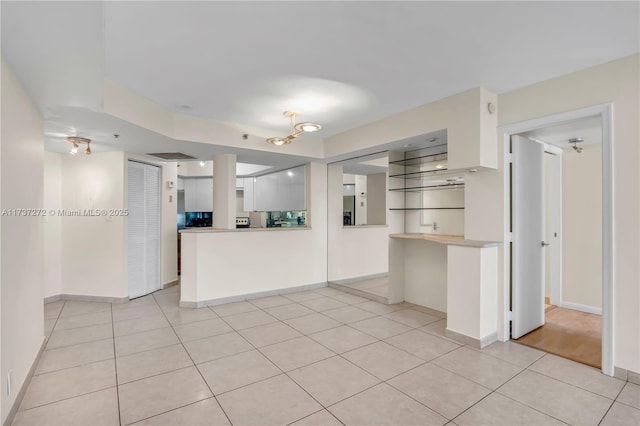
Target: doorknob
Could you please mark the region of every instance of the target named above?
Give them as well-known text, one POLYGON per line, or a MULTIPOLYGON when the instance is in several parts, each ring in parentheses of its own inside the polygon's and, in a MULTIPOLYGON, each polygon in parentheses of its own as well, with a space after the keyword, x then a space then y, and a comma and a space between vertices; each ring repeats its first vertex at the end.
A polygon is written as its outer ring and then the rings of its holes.
POLYGON ((541 244, 542 247, 549 246, 550 244, 551 243, 547 243, 544 241, 542 241, 541 244))

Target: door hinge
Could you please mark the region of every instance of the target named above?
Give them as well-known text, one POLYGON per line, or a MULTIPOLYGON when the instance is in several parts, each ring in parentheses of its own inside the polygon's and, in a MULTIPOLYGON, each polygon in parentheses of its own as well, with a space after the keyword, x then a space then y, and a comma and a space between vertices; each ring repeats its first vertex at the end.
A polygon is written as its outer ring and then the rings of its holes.
POLYGON ((513 232, 509 232, 508 235, 508 242, 513 242, 513 232))
POLYGON ((513 155, 511 153, 507 153, 509 154, 506 154, 507 162, 509 163, 513 163, 513 155))
POLYGON ((508 311, 507 314, 507 321, 512 321, 512 311, 508 311))

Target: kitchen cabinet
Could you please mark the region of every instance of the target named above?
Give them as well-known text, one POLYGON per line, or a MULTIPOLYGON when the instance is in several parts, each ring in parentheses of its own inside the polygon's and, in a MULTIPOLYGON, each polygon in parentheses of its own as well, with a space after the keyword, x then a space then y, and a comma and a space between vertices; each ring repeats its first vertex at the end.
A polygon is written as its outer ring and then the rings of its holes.
POLYGON ((190 178, 184 179, 184 187, 185 211, 190 212, 209 212, 213 211, 213 177, 199 177, 197 178, 190 178))
POLYGON ((244 178, 243 188, 244 188, 243 207, 245 212, 250 212, 255 211, 254 194, 254 180, 253 176, 248 178, 244 178))
POLYGON ((295 211, 306 210, 306 200, 305 187, 306 183, 304 166, 300 166, 292 169, 261 176, 256 178, 253 189, 255 202, 254 210, 259 211, 295 211))

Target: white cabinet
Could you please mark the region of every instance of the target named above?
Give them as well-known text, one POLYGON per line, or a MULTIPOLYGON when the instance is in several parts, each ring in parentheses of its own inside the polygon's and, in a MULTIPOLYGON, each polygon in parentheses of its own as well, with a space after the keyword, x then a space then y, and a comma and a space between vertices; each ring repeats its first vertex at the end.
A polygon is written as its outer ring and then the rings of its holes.
POLYGON ((213 211, 213 178, 204 177, 206 178, 197 178, 197 191, 198 203, 199 211, 208 212, 213 211))
POLYGON ((243 189, 244 187, 244 195, 243 200, 244 208, 243 206, 245 212, 251 212, 256 210, 254 200, 254 178, 250 177, 251 178, 244 178, 243 189))
POLYGON ((184 190, 185 210, 186 212, 201 211, 197 209, 198 205, 197 190, 197 178, 183 179, 184 190))
POLYGON ((257 177, 254 184, 254 194, 255 206, 254 210, 259 211, 281 211, 306 210, 305 180, 305 166, 257 177))
POLYGON ((192 178, 184 179, 184 187, 185 211, 190 212, 208 212, 213 211, 213 178, 205 177, 201 177, 197 178, 192 178))

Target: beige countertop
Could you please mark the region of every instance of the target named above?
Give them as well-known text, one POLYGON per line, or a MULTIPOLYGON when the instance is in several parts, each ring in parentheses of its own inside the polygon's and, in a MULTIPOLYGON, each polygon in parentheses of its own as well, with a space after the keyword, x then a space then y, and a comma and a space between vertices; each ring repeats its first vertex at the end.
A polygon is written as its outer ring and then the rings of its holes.
POLYGON ((410 233, 408 234, 392 234, 388 237, 398 239, 403 239, 422 240, 434 242, 446 245, 451 245, 481 248, 502 246, 502 242, 470 240, 464 239, 464 236, 458 235, 427 234, 419 233, 410 233))
POLYGON ((224 229, 208 227, 199 227, 189 228, 183 229, 178 232, 182 233, 218 233, 241 232, 250 232, 261 231, 276 232, 281 231, 304 230, 311 230, 311 227, 303 226, 287 226, 283 227, 263 228, 246 228, 224 229))

